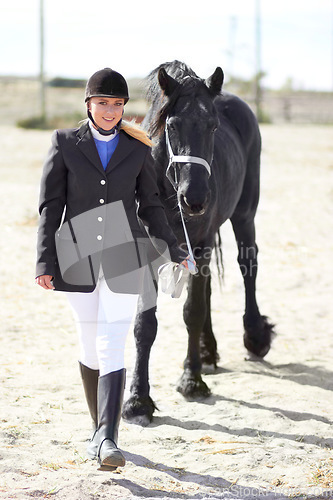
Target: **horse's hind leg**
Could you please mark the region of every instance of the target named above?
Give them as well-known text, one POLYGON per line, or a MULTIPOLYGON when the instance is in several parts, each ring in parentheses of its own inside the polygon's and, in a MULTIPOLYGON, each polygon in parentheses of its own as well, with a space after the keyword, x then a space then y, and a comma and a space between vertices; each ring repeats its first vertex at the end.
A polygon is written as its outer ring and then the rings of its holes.
POLYGON ((245 288, 245 313, 243 317, 244 329, 244 345, 248 351, 258 357, 262 358, 268 353, 270 349, 274 325, 269 323, 266 316, 260 314, 256 299, 256 281, 258 264, 257 261, 258 248, 255 239, 255 228, 253 219, 250 221, 234 216, 231 220, 236 238, 238 247, 238 261, 243 277, 245 288))

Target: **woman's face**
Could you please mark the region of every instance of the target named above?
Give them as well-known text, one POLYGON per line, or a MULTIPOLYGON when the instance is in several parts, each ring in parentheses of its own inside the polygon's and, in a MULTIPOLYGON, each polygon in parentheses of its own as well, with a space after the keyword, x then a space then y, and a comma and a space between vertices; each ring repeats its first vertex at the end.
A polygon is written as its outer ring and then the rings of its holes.
POLYGON ((122 117, 124 108, 124 99, 122 98, 96 97, 92 97, 88 102, 88 107, 97 126, 105 130, 111 130, 119 122, 122 117))

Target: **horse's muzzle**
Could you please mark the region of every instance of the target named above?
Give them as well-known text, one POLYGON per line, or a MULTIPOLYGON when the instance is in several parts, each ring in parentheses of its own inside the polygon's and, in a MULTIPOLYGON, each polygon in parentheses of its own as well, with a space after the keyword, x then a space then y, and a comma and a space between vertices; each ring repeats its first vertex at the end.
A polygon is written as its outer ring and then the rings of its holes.
POLYGON ((204 201, 198 200, 200 199, 195 199, 188 196, 181 195, 181 205, 183 210, 185 214, 192 217, 195 216, 200 216, 204 214, 206 210, 208 203, 209 199, 209 195, 206 197, 204 201))

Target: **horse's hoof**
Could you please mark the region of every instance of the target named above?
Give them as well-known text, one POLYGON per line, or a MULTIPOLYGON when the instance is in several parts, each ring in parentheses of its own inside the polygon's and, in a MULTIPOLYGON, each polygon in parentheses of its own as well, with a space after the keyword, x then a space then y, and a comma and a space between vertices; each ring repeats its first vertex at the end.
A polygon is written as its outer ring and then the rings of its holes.
POLYGON ((202 366, 206 366, 217 368, 217 364, 220 359, 220 357, 216 349, 209 349, 202 343, 201 342, 200 349, 200 357, 202 365, 202 366))
POLYGON ((217 365, 215 364, 208 364, 204 363, 202 364, 201 373, 204 374, 213 374, 215 373, 217 369, 217 365))
POLYGON ((262 359, 269 352, 271 345, 272 340, 275 334, 274 329, 274 325, 268 322, 267 316, 260 316, 255 324, 248 324, 244 318, 244 327, 245 331, 243 339, 245 348, 253 355, 258 358, 262 359))
POLYGON ((249 362, 263 362, 263 356, 258 356, 254 354, 249 351, 247 351, 247 354, 244 359, 249 362))
POLYGON ((177 387, 177 391, 181 393, 185 399, 190 400, 197 400, 204 399, 208 398, 211 394, 210 390, 206 383, 201 379, 201 376, 191 377, 184 375, 181 378, 179 383, 177 387))
POLYGON ((134 416, 129 419, 126 418, 125 421, 126 419, 129 423, 143 427, 146 427, 151 423, 152 419, 153 418, 146 415, 137 415, 139 416, 134 416))
POLYGON ((149 396, 144 398, 137 396, 132 396, 124 403, 123 407, 122 416, 124 420, 131 423, 139 425, 144 427, 149 425, 152 420, 154 412, 157 408, 154 402, 149 396))

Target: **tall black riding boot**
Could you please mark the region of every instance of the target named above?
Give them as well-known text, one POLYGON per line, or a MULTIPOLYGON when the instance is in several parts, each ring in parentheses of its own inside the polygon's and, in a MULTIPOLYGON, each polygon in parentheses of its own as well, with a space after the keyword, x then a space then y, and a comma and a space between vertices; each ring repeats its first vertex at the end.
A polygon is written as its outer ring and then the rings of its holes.
POLYGON ((116 467, 125 465, 125 458, 117 446, 119 421, 120 422, 125 384, 126 372, 125 368, 117 371, 109 373, 100 377, 98 384, 98 439, 99 443, 98 456, 98 461, 100 465, 100 470, 114 470, 116 467))
POLYGON ((95 370, 91 369, 79 362, 80 371, 82 379, 85 395, 89 410, 92 420, 92 430, 93 428, 92 436, 89 443, 87 447, 87 456, 91 459, 97 458, 98 447, 97 434, 98 420, 97 399, 97 395, 99 374, 99 370, 95 370))

